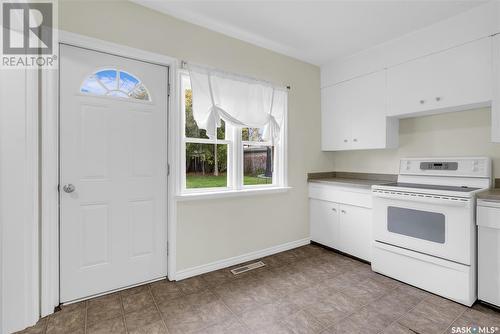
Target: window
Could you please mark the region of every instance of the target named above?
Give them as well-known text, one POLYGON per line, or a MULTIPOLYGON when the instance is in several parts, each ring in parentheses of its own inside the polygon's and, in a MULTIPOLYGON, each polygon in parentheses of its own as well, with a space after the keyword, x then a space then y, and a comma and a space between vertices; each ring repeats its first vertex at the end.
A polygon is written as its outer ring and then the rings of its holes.
MULTIPOLYGON (((284 186, 283 162, 284 158, 282 140, 278 143, 274 144, 263 139, 263 128, 242 128, 233 126, 228 122, 221 121, 221 127, 217 128, 217 138, 209 139, 205 130, 199 129, 193 116, 192 94, 189 76, 185 74, 181 74, 181 99, 183 139, 182 154, 182 171, 181 192, 186 193, 214 191, 237 190, 284 186)), ((281 131, 281 137, 285 137, 285 131, 281 131)))
POLYGON ((263 135, 263 128, 243 128, 241 131, 243 151, 243 185, 253 185, 272 184, 273 174, 274 148, 271 142, 265 142, 262 137, 263 135))
POLYGON ((98 71, 87 77, 81 86, 80 92, 86 94, 127 98, 146 101, 150 101, 150 95, 148 91, 138 78, 124 71, 113 69, 104 69, 98 71))

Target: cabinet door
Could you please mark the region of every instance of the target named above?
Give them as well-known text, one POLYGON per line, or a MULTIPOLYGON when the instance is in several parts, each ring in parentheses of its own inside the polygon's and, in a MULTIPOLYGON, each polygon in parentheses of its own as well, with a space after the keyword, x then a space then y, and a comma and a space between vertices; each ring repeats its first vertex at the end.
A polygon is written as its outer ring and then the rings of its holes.
POLYGON ((434 55, 429 63, 431 76, 428 83, 433 95, 427 98, 434 103, 435 108, 452 108, 458 106, 465 106, 490 101, 492 97, 492 51, 491 38, 483 38, 483 39, 468 43, 463 45, 434 55))
POLYGON ((351 91, 352 127, 352 148, 357 149, 367 149, 386 148, 388 136, 386 129, 387 122, 386 117, 386 70, 353 79, 350 87, 351 91))
POLYGON ((402 116, 409 115, 424 111, 451 111, 463 109, 469 106, 484 104, 491 100, 491 73, 492 67, 491 42, 490 38, 484 38, 438 53, 424 57, 388 69, 387 83, 388 91, 388 116, 402 116))
POLYGON ((500 306, 500 216, 500 207, 481 206, 477 207, 478 243, 478 299, 500 306))
POLYGON ((500 273, 500 230, 483 226, 478 226, 478 299, 500 306, 500 275, 497 273, 500 273))
POLYGON ((390 116, 400 116, 422 111, 427 109, 429 103, 428 99, 432 94, 429 88, 431 74, 428 72, 430 68, 430 57, 424 57, 413 61, 392 67, 387 70, 387 114, 390 116))
POLYGON ((322 117, 321 122, 322 144, 322 150, 342 150, 349 149, 352 143, 351 140, 351 91, 349 82, 345 82, 329 87, 321 89, 321 103, 322 117))
POLYGON ((370 209, 347 205, 339 204, 340 214, 340 250, 364 260, 371 261, 372 233, 372 212, 370 209))
POLYGON ((338 248, 339 232, 339 225, 338 204, 322 200, 310 199, 310 228, 311 240, 333 248, 338 248))

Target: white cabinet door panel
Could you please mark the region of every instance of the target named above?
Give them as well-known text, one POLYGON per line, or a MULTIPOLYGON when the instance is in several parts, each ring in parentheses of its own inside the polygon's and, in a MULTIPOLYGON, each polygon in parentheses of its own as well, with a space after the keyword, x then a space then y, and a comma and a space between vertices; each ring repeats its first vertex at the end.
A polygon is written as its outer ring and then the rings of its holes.
POLYGON ((492 63, 491 38, 485 38, 438 53, 414 60, 388 69, 387 83, 388 91, 388 116, 402 116, 431 111, 451 111, 458 110, 490 101, 492 97, 491 81, 492 63))
POLYGON ((354 256, 367 261, 371 261, 372 230, 371 215, 371 210, 369 209, 354 206, 339 204, 340 214, 340 250, 354 256))
POLYGON ((432 56, 432 61, 428 63, 430 64, 430 73, 434 76, 428 80, 434 96, 429 96, 429 99, 434 102, 436 108, 449 108, 457 106, 467 105, 489 101, 492 97, 492 90, 491 86, 492 82, 492 54, 491 38, 485 38, 480 40, 469 43, 432 56))
POLYGON ((348 82, 321 89, 321 101, 322 117, 321 121, 322 139, 322 150, 340 150, 349 149, 351 144, 351 106, 351 84, 348 82))
POLYGON ((386 71, 384 70, 346 81, 330 87, 322 88, 321 93, 322 117, 322 150, 374 149, 391 148, 397 145, 398 127, 387 127, 388 121, 386 117, 386 71))
POLYGON ((386 71, 380 71, 351 81, 351 95, 352 125, 352 147, 355 149, 374 149, 387 147, 386 114, 386 71))
POLYGON ((429 86, 428 78, 430 77, 429 68, 430 57, 425 57, 387 69, 387 92, 388 96, 387 105, 387 114, 390 116, 396 116, 413 113, 425 110, 429 105, 428 97, 432 95, 429 86))
POLYGON ((311 240, 332 248, 338 248, 339 240, 339 225, 338 204, 336 203, 314 199, 310 199, 310 228, 311 240))

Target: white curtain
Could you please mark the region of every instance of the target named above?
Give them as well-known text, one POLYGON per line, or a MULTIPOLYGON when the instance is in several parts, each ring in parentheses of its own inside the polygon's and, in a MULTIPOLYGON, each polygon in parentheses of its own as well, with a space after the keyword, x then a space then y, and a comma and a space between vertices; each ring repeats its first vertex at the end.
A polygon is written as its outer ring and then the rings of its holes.
POLYGON ((287 89, 274 87, 267 83, 230 74, 199 66, 189 64, 188 68, 190 76, 193 100, 193 115, 199 129, 205 129, 209 138, 216 138, 216 129, 221 126, 221 119, 237 127, 264 128, 263 140, 277 142, 279 139, 284 120, 285 110, 287 103, 287 89))

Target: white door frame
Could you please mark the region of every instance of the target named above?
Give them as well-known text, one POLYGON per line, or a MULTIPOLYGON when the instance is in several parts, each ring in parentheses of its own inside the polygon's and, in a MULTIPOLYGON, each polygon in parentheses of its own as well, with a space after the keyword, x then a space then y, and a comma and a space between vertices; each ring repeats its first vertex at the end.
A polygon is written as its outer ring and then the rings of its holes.
MULTIPOLYGON (((41 317, 53 313, 55 306, 59 305, 59 194, 58 190, 59 176, 59 70, 43 70, 41 78, 41 164, 41 224, 40 237, 41 281, 41 317)), ((169 66, 169 96, 167 104, 167 123, 164 128, 168 131, 167 160, 171 170, 168 176, 167 203, 167 240, 168 244, 167 257, 167 275, 170 280, 175 280, 176 268, 176 219, 175 192, 177 180, 175 179, 177 164, 176 158, 179 145, 178 113, 177 72, 181 62, 174 58, 73 33, 59 31, 59 43, 67 44, 165 66, 169 66)))
POLYGON ((0 101, 0 118, 2 122, 2 135, 6 139, 2 144, 3 159, 0 163, 3 173, 0 177, 9 179, 2 186, 0 193, 0 255, 0 333, 7 333, 20 330, 37 322, 39 315, 39 215, 39 140, 38 71, 33 69, 17 69, 7 75, 8 69, 1 69, 5 76, 0 79, 0 86, 7 97, 0 101), (9 80, 17 80, 13 86, 9 80), (23 165, 16 169, 18 163, 23 165))

